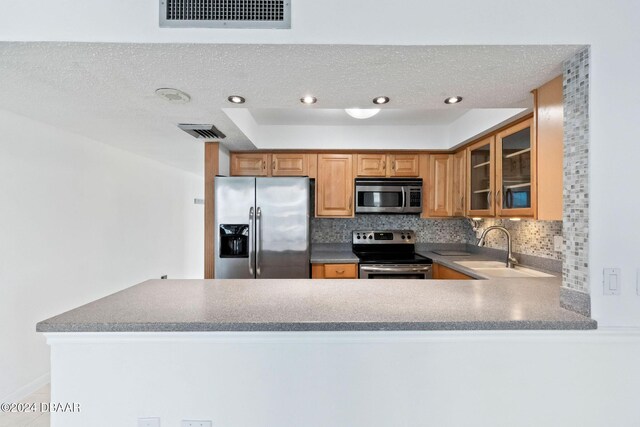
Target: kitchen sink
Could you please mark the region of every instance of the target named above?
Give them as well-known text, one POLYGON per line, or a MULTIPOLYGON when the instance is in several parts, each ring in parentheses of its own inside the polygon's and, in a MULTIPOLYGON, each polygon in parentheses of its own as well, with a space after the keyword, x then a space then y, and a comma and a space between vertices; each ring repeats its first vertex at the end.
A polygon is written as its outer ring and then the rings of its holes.
POLYGON ((504 262, 494 261, 460 261, 455 264, 471 269, 487 276, 494 277, 514 278, 527 277, 555 277, 552 275, 524 267, 517 266, 514 268, 507 268, 504 262))

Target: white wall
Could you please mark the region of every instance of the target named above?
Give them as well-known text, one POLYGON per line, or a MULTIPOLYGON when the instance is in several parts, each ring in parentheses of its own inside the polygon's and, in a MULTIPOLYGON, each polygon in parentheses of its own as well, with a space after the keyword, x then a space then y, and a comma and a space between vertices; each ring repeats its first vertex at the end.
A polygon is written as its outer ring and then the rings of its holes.
POLYGON ((194 197, 203 197, 203 181, 199 177, 17 115, 0 110, 0 399, 12 393, 24 394, 44 380, 49 369, 49 350, 43 337, 34 331, 37 322, 147 279, 161 276, 201 278, 203 274, 203 206, 193 204, 194 197))
POLYGON ((228 176, 230 175, 230 153, 228 149, 222 145, 219 145, 219 175, 228 176))
POLYGON ((243 427, 386 427, 449 426, 500 427, 638 427, 640 418, 638 391, 640 387, 640 334, 599 331, 490 331, 362 332, 206 333, 62 334, 52 340, 53 372, 52 397, 55 402, 81 402, 85 409, 75 414, 53 414, 53 427, 134 426, 138 417, 161 417, 161 426, 179 426, 182 419, 211 420, 214 426, 243 427))

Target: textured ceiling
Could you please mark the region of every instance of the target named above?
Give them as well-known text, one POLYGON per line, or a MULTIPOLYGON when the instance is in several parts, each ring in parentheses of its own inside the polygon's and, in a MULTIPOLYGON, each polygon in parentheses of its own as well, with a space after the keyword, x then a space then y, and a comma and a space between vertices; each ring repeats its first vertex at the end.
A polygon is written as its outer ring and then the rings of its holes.
POLYGON ((95 139, 191 172, 202 173, 202 144, 176 128, 177 123, 213 123, 228 136, 223 142, 230 148, 252 148, 251 143, 221 109, 233 107, 226 100, 227 95, 240 94, 248 99, 242 107, 257 111, 261 109, 295 109, 278 117, 264 113, 261 120, 288 120, 293 117, 310 120, 307 109, 342 109, 346 107, 371 107, 371 98, 380 95, 389 96, 393 101, 384 108, 407 112, 385 112, 377 120, 415 121, 419 110, 450 110, 424 113, 450 122, 455 109, 510 107, 522 104, 532 90, 561 72, 560 64, 577 50, 578 46, 396 46, 302 45, 212 45, 57 43, 0 43, 0 107, 95 139), (174 105, 156 96, 153 91, 160 87, 176 87, 191 95, 192 100, 189 104, 174 105), (447 106, 441 101, 448 95, 462 95, 465 99, 463 105, 447 106), (298 101, 303 94, 312 94, 320 100, 315 106, 304 106, 298 101))

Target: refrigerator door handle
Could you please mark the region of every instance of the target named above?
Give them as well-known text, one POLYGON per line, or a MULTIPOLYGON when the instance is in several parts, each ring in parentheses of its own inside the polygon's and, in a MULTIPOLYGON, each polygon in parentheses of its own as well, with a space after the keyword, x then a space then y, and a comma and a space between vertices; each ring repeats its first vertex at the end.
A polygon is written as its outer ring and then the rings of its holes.
POLYGON ((249 253, 248 260, 249 272, 252 277, 254 274, 253 264, 254 258, 254 250, 253 237, 254 226, 253 228, 254 220, 254 207, 250 207, 249 212, 249 237, 248 235, 249 245, 248 251, 249 253))
POLYGON ((256 212, 256 243, 255 256, 256 274, 256 278, 260 277, 261 273, 260 261, 261 239, 261 218, 262 212, 260 207, 257 207, 256 212))

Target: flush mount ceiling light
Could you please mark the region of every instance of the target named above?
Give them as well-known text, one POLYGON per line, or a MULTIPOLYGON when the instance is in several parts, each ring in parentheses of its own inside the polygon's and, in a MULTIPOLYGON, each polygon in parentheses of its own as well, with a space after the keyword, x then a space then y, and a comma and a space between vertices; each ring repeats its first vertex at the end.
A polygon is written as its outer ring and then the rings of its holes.
POLYGON ((245 98, 241 96, 235 95, 228 97, 228 101, 235 104, 241 104, 245 103, 245 98))
POLYGON ((358 119, 366 119, 370 118, 374 116, 380 112, 380 109, 367 109, 351 108, 349 109, 345 109, 345 112, 352 117, 358 119))
POLYGON ((191 98, 188 94, 184 92, 177 89, 171 88, 158 88, 155 92, 158 96, 170 102, 178 104, 182 104, 190 102, 191 98))
POLYGON ((373 103, 379 105, 385 104, 389 102, 390 100, 390 98, 385 96, 380 96, 373 99, 373 103))
POLYGON ((453 96, 455 97, 450 97, 445 99, 444 102, 446 104, 455 104, 460 102, 464 99, 460 96, 453 96))
POLYGON ((317 98, 313 96, 308 95, 303 97, 299 100, 304 104, 309 105, 314 104, 317 102, 317 98))

